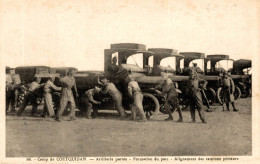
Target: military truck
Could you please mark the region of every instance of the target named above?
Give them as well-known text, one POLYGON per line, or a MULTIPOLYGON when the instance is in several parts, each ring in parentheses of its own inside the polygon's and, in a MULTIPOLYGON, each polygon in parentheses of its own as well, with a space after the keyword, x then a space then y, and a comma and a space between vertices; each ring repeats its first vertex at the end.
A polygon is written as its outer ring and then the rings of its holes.
MULTIPOLYGON (((183 80, 180 81, 180 89, 182 90, 183 94, 179 94, 181 95, 179 96, 183 106, 183 110, 188 109, 188 103, 187 96, 185 93, 185 91, 187 87, 187 83, 189 72, 191 69, 195 69, 198 75, 201 79, 204 79, 205 74, 204 65, 205 58, 205 54, 200 52, 181 52, 179 53, 185 57, 181 58, 178 58, 177 60, 177 64, 179 68, 176 74, 181 77, 182 77, 183 80)), ((203 84, 205 83, 200 83, 200 87, 204 89, 203 94, 203 101, 205 105, 207 100, 210 106, 211 105, 216 102, 216 93, 213 88, 208 85, 203 84), (205 97, 204 95, 205 92, 205 97)))
POLYGON ((59 74, 60 74, 61 77, 66 76, 64 75, 68 74, 69 70, 74 70, 76 73, 78 70, 78 69, 74 67, 53 67, 51 68, 50 69, 50 73, 59 74))
MULTIPOLYGON (((218 85, 218 81, 222 72, 225 71, 232 71, 233 66, 233 62, 234 60, 229 58, 229 55, 219 54, 215 54, 213 55, 207 55, 207 58, 205 59, 205 63, 204 67, 206 71, 206 75, 204 77, 208 82, 209 87, 213 88, 216 92, 217 98, 219 103, 220 102, 222 104, 221 98, 222 96, 222 91, 221 93, 222 88, 218 85)), ((235 87, 234 98, 237 99, 241 96, 241 91, 235 82, 235 87)), ((231 75, 232 79, 235 81, 240 78, 241 77, 239 77, 235 75, 231 75)))
POLYGON ((234 81, 234 83, 240 88, 241 92, 241 97, 244 98, 245 98, 251 95, 252 91, 251 88, 252 88, 251 84, 252 85, 251 73, 250 73, 252 65, 252 61, 250 60, 244 59, 240 59, 235 61, 234 60, 232 72, 234 81))
MULTIPOLYGON (((46 66, 25 66, 21 67, 16 67, 15 69, 15 73, 20 75, 21 81, 23 85, 20 89, 17 90, 19 91, 18 98, 18 106, 20 105, 24 98, 24 96, 28 90, 28 89, 26 86, 26 84, 28 84, 32 82, 35 77, 40 77, 41 79, 41 83, 45 83, 48 79, 48 78, 52 76, 52 77, 59 78, 60 76, 59 74, 55 73, 51 73, 51 68, 46 66)), ((38 91, 41 96, 37 98, 37 103, 40 104, 41 104, 43 97, 43 87, 40 87, 38 91)))

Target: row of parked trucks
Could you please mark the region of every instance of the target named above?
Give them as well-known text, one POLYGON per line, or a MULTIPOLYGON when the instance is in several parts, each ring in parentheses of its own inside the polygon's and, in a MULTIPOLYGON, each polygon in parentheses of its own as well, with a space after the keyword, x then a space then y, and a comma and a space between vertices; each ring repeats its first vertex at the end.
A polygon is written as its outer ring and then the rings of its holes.
MULTIPOLYGON (((51 76, 56 77, 55 84, 60 86, 58 78, 63 76, 71 69, 76 70, 75 78, 78 91, 80 97, 77 101, 77 105, 80 110, 84 109, 80 100, 85 91, 99 85, 99 78, 103 75, 116 85, 123 95, 123 105, 125 109, 129 109, 131 100, 127 93, 127 76, 134 77, 139 84, 143 92, 144 96, 143 103, 145 112, 148 118, 154 118, 160 111, 164 113, 164 98, 157 95, 154 91, 150 89, 161 83, 164 79, 162 75, 166 73, 171 80, 177 83, 182 92, 179 96, 183 106, 186 106, 186 94, 185 96, 186 83, 189 77, 188 75, 190 67, 192 67, 194 62, 198 63, 198 75, 209 82, 205 92, 210 103, 211 104, 219 102, 221 104, 221 87, 216 84, 224 68, 220 63, 226 62, 230 72, 236 86, 234 95, 236 100, 240 97, 248 97, 251 93, 251 75, 249 71, 251 68, 251 60, 242 59, 235 61, 229 58, 229 55, 205 55, 204 53, 192 52, 179 52, 175 49, 155 48, 151 48, 147 50, 145 45, 141 44, 127 43, 122 43, 118 44, 111 44, 110 49, 104 49, 104 71, 79 71, 75 67, 52 68, 44 66, 17 67, 14 69, 7 67, 6 73, 6 79, 7 83, 13 80, 16 83, 28 83, 32 82, 35 76, 41 77, 43 83, 51 76), (134 57, 138 56, 138 61, 142 61, 139 65, 134 57)), ((96 108, 100 109, 106 109, 113 108, 114 104, 109 97, 95 97, 103 103, 96 108)), ((59 103, 59 92, 53 92, 54 107, 57 108, 59 103)), ((18 102, 22 102, 25 90, 20 89, 18 102)), ((42 99, 40 96, 38 103, 41 103, 42 99)))

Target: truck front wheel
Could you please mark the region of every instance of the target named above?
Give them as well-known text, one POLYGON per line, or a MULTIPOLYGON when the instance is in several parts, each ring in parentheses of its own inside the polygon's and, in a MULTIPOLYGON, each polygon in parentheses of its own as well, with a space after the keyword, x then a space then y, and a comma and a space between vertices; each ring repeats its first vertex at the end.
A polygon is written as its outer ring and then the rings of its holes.
POLYGON ((153 95, 148 93, 143 93, 143 106, 144 112, 146 115, 147 119, 151 119, 156 117, 159 111, 160 107, 160 105, 158 99, 153 95))

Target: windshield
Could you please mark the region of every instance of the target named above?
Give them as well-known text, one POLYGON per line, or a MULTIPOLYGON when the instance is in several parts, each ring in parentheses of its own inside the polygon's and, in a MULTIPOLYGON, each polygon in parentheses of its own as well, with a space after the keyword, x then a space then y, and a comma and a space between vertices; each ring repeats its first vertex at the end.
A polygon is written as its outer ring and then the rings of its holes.
POLYGON ((225 71, 229 71, 228 70, 233 68, 233 61, 231 60, 222 60, 218 62, 217 62, 215 66, 215 68, 219 68, 217 69, 221 68, 225 70, 225 71))
POLYGON ((193 67, 193 63, 194 65, 196 62, 198 68, 199 67, 203 72, 204 70, 204 59, 196 59, 194 60, 189 63, 189 67, 193 67))
POLYGON ((252 69, 250 68, 245 68, 244 70, 243 68, 243 73, 246 75, 251 75, 252 73, 252 69))
POLYGON ((136 65, 142 68, 143 68, 143 54, 141 53, 136 54, 132 55, 127 58, 126 64, 131 64, 136 65))
POLYGON ((163 59, 162 59, 160 63, 160 65, 166 67, 170 67, 175 70, 176 70, 176 57, 168 57, 163 59))
MULTIPOLYGON (((112 60, 115 59, 117 59, 116 61, 116 65, 118 65, 118 56, 118 52, 116 52, 112 54, 112 60)), ((113 61, 110 62, 113 63, 113 61)))
POLYGON ((153 55, 148 58, 148 63, 149 67, 153 67, 154 57, 153 55))

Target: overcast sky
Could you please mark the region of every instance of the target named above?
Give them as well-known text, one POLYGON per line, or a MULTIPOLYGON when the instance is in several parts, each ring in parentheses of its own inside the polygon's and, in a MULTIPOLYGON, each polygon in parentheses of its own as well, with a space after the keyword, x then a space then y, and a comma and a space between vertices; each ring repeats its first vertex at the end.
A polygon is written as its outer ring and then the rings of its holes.
POLYGON ((217 0, 213 1, 205 0, 113 0, 97 0, 93 1, 81 0, 15 0, 9 1, 5 0, 1 0, 1 50, 2 64, 14 67, 28 65, 44 65, 53 67, 68 66, 76 67, 80 70, 103 70, 104 60, 104 49, 109 48, 111 43, 138 43, 145 44, 147 48, 173 48, 180 52, 187 51, 203 52, 206 54, 229 54, 232 59, 252 59, 254 55, 258 55, 259 49, 259 1, 255 0, 248 1, 246 0, 217 0))

